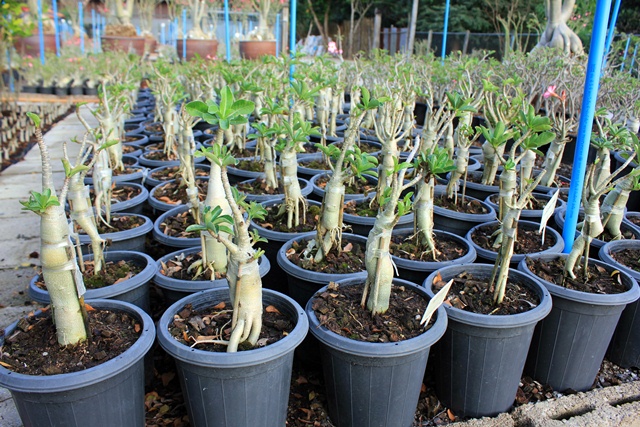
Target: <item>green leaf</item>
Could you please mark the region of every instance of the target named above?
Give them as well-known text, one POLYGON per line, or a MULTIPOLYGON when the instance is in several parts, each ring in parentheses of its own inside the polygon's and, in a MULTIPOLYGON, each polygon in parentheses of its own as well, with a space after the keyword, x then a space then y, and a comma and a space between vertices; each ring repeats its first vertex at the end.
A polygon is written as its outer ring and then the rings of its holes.
POLYGON ((36 114, 31 112, 26 112, 27 116, 31 119, 35 126, 39 128, 41 125, 41 121, 40 117, 36 114))

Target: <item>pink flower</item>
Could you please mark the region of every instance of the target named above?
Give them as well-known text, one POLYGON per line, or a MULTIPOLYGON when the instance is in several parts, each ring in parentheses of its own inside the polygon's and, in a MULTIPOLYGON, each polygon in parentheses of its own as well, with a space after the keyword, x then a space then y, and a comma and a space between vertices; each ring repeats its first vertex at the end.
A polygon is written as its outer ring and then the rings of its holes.
POLYGON ((554 85, 550 85, 544 93, 543 95, 544 99, 548 99, 550 97, 558 97, 558 96, 555 92, 556 86, 554 85))

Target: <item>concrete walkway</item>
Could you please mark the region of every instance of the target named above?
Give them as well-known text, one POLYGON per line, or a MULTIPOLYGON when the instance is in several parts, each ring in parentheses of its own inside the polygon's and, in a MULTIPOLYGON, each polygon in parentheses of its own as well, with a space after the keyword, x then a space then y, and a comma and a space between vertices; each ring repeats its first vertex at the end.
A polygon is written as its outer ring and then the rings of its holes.
MULTIPOLYGON (((40 150, 34 146, 28 153, 23 161, 11 166, 0 173, 0 328, 6 326, 39 307, 30 301, 27 290, 29 282, 36 273, 36 268, 39 264, 38 256, 40 248, 40 221, 37 215, 28 211, 22 211, 20 202, 28 199, 31 191, 41 191, 41 167, 40 150)), ((45 136, 44 141, 49 149, 56 187, 61 187, 64 177, 61 160, 63 156, 63 142, 67 141, 69 154, 73 160, 80 147, 70 141, 75 137, 82 139, 85 129, 74 113, 54 125, 45 136)), ((23 426, 7 389, 0 388, 0 427, 18 427, 23 426)), ((83 106, 83 116, 92 126, 96 123, 89 111, 83 106)))

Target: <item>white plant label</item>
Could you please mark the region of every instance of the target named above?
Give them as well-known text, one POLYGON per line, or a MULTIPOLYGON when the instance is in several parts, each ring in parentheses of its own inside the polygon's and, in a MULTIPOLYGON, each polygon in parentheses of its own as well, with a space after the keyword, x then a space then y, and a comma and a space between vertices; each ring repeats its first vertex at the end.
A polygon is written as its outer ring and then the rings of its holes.
POLYGON ((421 320, 420 325, 427 325, 431 318, 433 314, 441 305, 444 301, 454 281, 452 278, 430 301, 421 320))
POLYGON ((553 195, 549 201, 544 208, 540 222, 539 233, 542 233, 542 241, 544 242, 546 228, 546 224, 553 214, 556 206, 560 191, 559 192, 559 188, 553 195))

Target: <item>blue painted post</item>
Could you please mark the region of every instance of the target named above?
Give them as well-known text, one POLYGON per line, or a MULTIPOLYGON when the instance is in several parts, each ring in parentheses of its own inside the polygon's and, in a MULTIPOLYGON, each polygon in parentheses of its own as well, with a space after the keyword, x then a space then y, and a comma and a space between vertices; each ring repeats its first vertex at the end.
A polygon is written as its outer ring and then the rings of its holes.
POLYGON ((80 40, 81 52, 84 56, 85 52, 84 33, 84 15, 83 6, 82 1, 78 2, 79 23, 80 31, 80 40))
POLYGON ((40 45, 40 59, 42 64, 45 65, 45 53, 44 36, 43 29, 42 6, 42 0, 38 0, 37 6, 38 18, 39 41, 40 45))
POLYGON ((231 40, 230 33, 229 10, 229 4, 228 0, 224 0, 224 11, 225 33, 225 53, 227 62, 231 62, 231 46, 230 44, 231 40))
POLYGON ((56 52, 57 56, 60 56, 60 35, 58 19, 58 15, 57 0, 52 0, 53 15, 54 21, 54 30, 55 38, 56 52))
MULTIPOLYGON (((297 6, 297 0, 291 0, 290 5, 290 54, 292 59, 295 55, 296 51, 296 28, 297 6)), ((293 80, 293 76, 295 71, 295 65, 291 62, 289 73, 290 71, 290 80, 293 80)))
POLYGON ((603 67, 606 66, 606 59, 611 47, 617 19, 621 2, 621 0, 616 0, 614 7, 613 13, 610 18, 606 37, 605 48, 603 58, 603 67))
POLYGON ((572 175, 563 231, 563 236, 565 244, 564 249, 565 254, 570 252, 574 241, 582 193, 584 184, 588 151, 590 142, 597 95, 605 50, 605 35, 606 29, 605 24, 608 20, 611 6, 611 0, 597 0, 595 15, 586 73, 582 106, 579 123, 572 175))
POLYGON ((446 56, 447 35, 448 29, 448 24, 450 8, 450 0, 446 0, 445 7, 444 23, 443 34, 442 47, 441 60, 443 63, 446 56))
POLYGON ((183 61, 186 61, 186 54, 187 48, 186 50, 187 30, 187 13, 186 9, 183 9, 182 17, 183 25, 183 42, 182 40, 183 48, 183 61))
POLYGON ((281 15, 279 12, 276 16, 275 32, 276 44, 276 56, 278 56, 280 51, 281 45, 281 15))
POLYGON ((629 36, 627 40, 626 45, 624 51, 623 58, 620 71, 623 71, 624 69, 625 63, 627 56, 629 47, 631 40, 631 36, 629 36))
POLYGON ((166 23, 161 23, 161 28, 160 43, 163 45, 167 44, 166 43, 165 24, 166 23))
POLYGON ((93 52, 96 53, 98 52, 98 44, 97 33, 98 33, 97 29, 96 16, 95 9, 92 8, 91 13, 92 32, 93 46, 93 52))
POLYGON ((635 62, 638 46, 637 42, 634 48, 634 51, 631 62, 629 70, 629 73, 632 73, 633 67, 635 62))
POLYGON ((174 37, 173 41, 174 47, 176 50, 177 53, 177 39, 179 31, 178 28, 178 18, 175 18, 174 21, 174 37))

